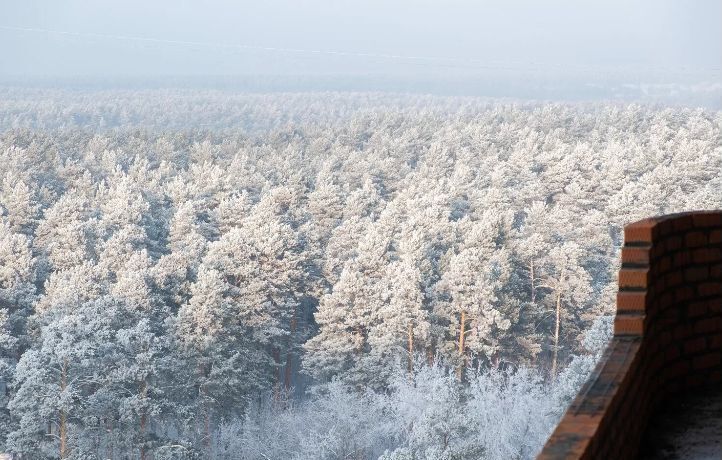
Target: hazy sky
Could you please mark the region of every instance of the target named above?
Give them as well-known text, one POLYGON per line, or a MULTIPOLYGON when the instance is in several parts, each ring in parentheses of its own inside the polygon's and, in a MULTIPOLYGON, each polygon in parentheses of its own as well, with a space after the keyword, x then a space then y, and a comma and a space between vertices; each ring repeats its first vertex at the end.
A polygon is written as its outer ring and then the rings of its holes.
POLYGON ((88 76, 360 73, 407 72, 422 74, 512 68, 516 69, 543 68, 562 72, 578 70, 596 72, 597 68, 637 71, 676 72, 700 71, 718 76, 722 58, 722 0, 586 0, 553 1, 506 0, 502 1, 442 0, 260 0, 252 1, 114 0, 0 0, 0 76, 88 76), (302 51, 279 51, 235 47, 239 45, 306 50, 302 51), (358 55, 365 53, 425 58, 413 59, 358 55), (10 30, 2 27, 36 29, 32 31, 10 30), (327 51, 341 51, 351 55, 333 55, 327 51), (140 41, 136 38, 158 39, 162 41, 140 41), (77 35, 60 34, 49 31, 70 32, 77 35))

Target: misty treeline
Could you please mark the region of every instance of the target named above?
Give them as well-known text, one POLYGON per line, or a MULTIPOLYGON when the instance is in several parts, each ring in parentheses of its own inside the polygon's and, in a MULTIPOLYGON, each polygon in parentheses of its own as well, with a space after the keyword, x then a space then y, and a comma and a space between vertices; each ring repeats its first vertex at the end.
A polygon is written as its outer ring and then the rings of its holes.
POLYGON ((298 95, 232 95, 174 92, 100 93, 69 95, 38 91, 1 101, 0 179, 0 449, 30 458, 431 459, 532 458, 589 372, 609 334, 623 224, 651 214, 722 207, 721 114, 700 110, 607 105, 516 104, 426 97, 334 94, 298 95))

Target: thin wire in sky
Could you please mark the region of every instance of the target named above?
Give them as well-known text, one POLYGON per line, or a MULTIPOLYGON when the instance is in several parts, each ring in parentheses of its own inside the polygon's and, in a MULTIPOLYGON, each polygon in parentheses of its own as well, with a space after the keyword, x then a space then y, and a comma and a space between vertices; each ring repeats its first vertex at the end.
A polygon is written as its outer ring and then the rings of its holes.
POLYGON ((308 54, 370 58, 416 61, 429 61, 466 63, 473 62, 466 59, 434 57, 424 56, 377 53, 356 52, 333 50, 305 49, 299 48, 276 47, 244 44, 229 44, 209 42, 165 39, 157 38, 82 32, 65 31, 50 29, 8 26, 0 25, 0 29, 12 31, 52 34, 80 37, 152 43, 186 46, 219 48, 288 53, 308 54))
MULTIPOLYGON (((89 38, 133 42, 163 44, 176 46, 197 47, 204 47, 231 50, 313 55, 322 56, 347 57, 404 61, 411 64, 427 66, 453 68, 462 68, 478 70, 517 71, 535 72, 540 69, 540 63, 533 62, 507 61, 503 63, 466 58, 439 57, 385 53, 377 53, 281 47, 245 44, 234 44, 170 39, 84 32, 67 31, 41 28, 0 25, 0 30, 69 36, 81 38, 89 38)), ((601 67, 571 63, 558 64, 544 63, 543 67, 550 68, 595 72, 603 70, 601 67)), ((692 70, 688 68, 652 67, 647 66, 643 70, 654 71, 669 70, 688 72, 692 70)), ((720 68, 694 69, 706 71, 719 72, 720 68)))

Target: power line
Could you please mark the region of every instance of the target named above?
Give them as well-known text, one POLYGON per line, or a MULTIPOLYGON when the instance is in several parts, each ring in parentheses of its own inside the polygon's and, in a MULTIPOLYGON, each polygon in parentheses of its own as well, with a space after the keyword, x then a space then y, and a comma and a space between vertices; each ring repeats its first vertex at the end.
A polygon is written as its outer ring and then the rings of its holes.
MULTIPOLYGON (((549 69, 571 70, 595 72, 602 70, 604 66, 596 66, 573 63, 558 64, 515 61, 506 61, 502 63, 491 61, 483 61, 466 58, 456 58, 384 53, 355 52, 351 51, 311 49, 267 46, 244 44, 233 44, 156 38, 122 35, 67 31, 51 29, 0 25, 0 30, 60 35, 65 36, 145 43, 150 43, 192 47, 202 47, 242 51, 257 51, 279 53, 342 57, 348 57, 404 61, 418 65, 454 68, 463 68, 479 70, 518 71, 525 71, 530 72, 543 71, 542 67, 549 69)), ((687 72, 693 71, 719 72, 720 68, 696 69, 680 68, 657 66, 646 66, 635 70, 658 71, 680 71, 687 72)))
POLYGON ((0 29, 14 31, 53 34, 80 37, 154 43, 187 46, 196 46, 261 51, 341 56, 390 59, 416 61, 470 62, 463 59, 392 54, 341 51, 337 50, 328 50, 308 49, 239 44, 230 44, 207 42, 164 39, 134 36, 65 31, 48 29, 8 26, 0 25, 0 29))
POLYGON ((145 43, 150 43, 192 47, 202 47, 241 51, 256 51, 291 54, 301 54, 321 56, 346 57, 403 61, 416 65, 450 68, 460 68, 480 70, 519 70, 519 68, 511 66, 512 62, 507 62, 503 65, 470 59, 437 57, 383 53, 356 52, 336 50, 326 50, 280 47, 244 44, 233 44, 209 42, 167 39, 122 35, 67 31, 51 29, 9 26, 0 25, 0 30, 60 35, 65 36, 145 43))

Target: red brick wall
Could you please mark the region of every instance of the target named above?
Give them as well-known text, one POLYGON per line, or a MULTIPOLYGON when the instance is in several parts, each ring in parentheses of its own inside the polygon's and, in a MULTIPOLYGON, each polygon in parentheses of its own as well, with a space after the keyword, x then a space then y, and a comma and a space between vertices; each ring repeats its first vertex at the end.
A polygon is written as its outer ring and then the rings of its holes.
POLYGON ((589 380, 580 391, 540 454, 538 459, 618 459, 635 457, 650 414, 663 401, 698 388, 720 385, 722 376, 722 210, 679 214, 648 219, 626 226, 613 338, 589 380))

